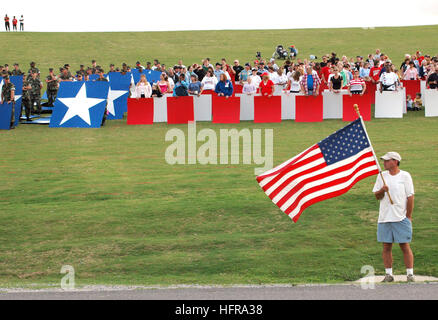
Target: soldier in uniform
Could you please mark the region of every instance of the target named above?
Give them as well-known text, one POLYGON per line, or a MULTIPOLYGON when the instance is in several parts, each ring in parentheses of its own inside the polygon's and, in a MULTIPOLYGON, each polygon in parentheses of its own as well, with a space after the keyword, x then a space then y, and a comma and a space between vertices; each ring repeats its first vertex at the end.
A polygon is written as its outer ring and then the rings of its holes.
POLYGON ((7 64, 5 64, 4 69, 3 71, 4 75, 12 76, 12 73, 9 69, 9 65, 7 64))
POLYGON ((116 72, 115 67, 115 65, 114 64, 110 64, 110 71, 109 69, 108 73, 112 72, 116 72))
POLYGON ((92 65, 91 70, 92 68, 92 74, 96 74, 98 70, 97 65, 97 64, 96 60, 92 60, 92 65))
POLYGON ((108 82, 108 79, 104 77, 104 70, 102 69, 98 69, 97 74, 99 75, 99 79, 98 77, 95 81, 103 81, 108 82))
POLYGON ((32 73, 36 72, 37 74, 37 76, 38 80, 40 76, 40 72, 38 68, 36 68, 36 66, 35 62, 31 62, 30 65, 30 69, 28 71, 27 81, 28 79, 29 81, 32 76, 32 73))
POLYGON ((20 64, 16 63, 14 65, 14 70, 12 71, 12 75, 15 76, 21 76, 25 74, 19 69, 19 65, 20 64))
POLYGON ((67 81, 73 81, 73 80, 72 76, 71 76, 66 68, 61 67, 60 70, 60 74, 58 78, 58 82, 67 81))
POLYGON ((67 69, 67 72, 70 78, 72 79, 74 78, 70 70, 70 66, 69 64, 65 64, 64 67, 64 69, 67 69))
POLYGON ((38 73, 34 71, 31 75, 31 77, 28 81, 31 86, 30 96, 32 108, 35 104, 37 107, 37 112, 39 116, 41 113, 41 90, 43 86, 42 82, 41 81, 38 77, 38 73))
POLYGON ((49 74, 46 79, 47 87, 47 92, 48 102, 47 106, 52 107, 53 107, 53 103, 55 102, 58 89, 58 81, 53 71, 53 68, 49 68, 49 74))
POLYGON ((79 74, 83 76, 86 74, 86 70, 84 69, 84 65, 80 65, 80 71, 79 69, 76 73, 78 76, 79 74))
POLYGON ((23 74, 23 84, 22 103, 22 108, 24 107, 27 120, 28 121, 32 121, 30 117, 32 108, 31 100, 30 96, 30 92, 32 88, 29 82, 30 81, 27 81, 25 76, 23 74))
POLYGON ((12 104, 12 110, 10 124, 10 128, 13 129, 15 128, 15 87, 10 81, 9 76, 5 76, 4 78, 4 82, 1 93, 1 97, 0 102, 1 104, 5 103, 12 104))

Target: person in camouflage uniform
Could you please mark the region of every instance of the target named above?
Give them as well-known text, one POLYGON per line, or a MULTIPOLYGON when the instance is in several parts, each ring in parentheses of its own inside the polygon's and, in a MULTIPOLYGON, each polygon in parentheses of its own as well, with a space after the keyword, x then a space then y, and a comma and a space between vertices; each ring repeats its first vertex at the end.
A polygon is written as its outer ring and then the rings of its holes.
POLYGON ((15 88, 14 84, 10 81, 9 76, 6 76, 3 78, 4 82, 3 87, 2 87, 0 103, 1 104, 5 103, 12 104, 12 108, 10 124, 10 128, 13 129, 15 128, 15 88))
POLYGON ((46 78, 47 88, 47 93, 48 101, 47 106, 52 107, 53 107, 53 103, 55 102, 57 93, 58 91, 58 81, 56 76, 53 71, 53 67, 49 69, 49 74, 46 78))
POLYGON ((37 107, 37 112, 39 116, 41 113, 41 90, 43 86, 43 85, 36 72, 33 72, 31 77, 28 81, 31 86, 30 95, 31 103, 32 107, 36 105, 37 107))
POLYGON ((9 70, 9 66, 10 65, 6 64, 5 63, 2 76, 5 77, 3 76, 9 75, 7 76, 12 76, 12 72, 9 70))
POLYGON ((31 100, 30 96, 30 92, 32 88, 29 82, 30 81, 27 81, 25 76, 23 74, 23 84, 22 103, 22 109, 24 106, 27 121, 32 121, 30 117, 32 108, 31 100))
POLYGON ((40 72, 38 68, 36 68, 36 66, 35 62, 31 62, 30 65, 30 69, 28 71, 27 81, 28 79, 29 81, 32 76, 32 73, 36 72, 37 74, 37 76, 38 80, 40 76, 40 72))
POLYGON ((76 71, 76 75, 82 75, 82 78, 86 73, 86 71, 84 65, 80 65, 80 70, 76 71))
POLYGON ((96 74, 98 70, 98 68, 96 60, 92 60, 92 65, 91 70, 92 68, 92 74, 96 74))
POLYGON ((21 76, 25 74, 19 69, 19 65, 20 64, 16 63, 14 65, 14 70, 12 71, 12 75, 15 76, 21 76))
POLYGON ((60 70, 60 74, 58 78, 58 82, 67 81, 73 81, 73 80, 67 69, 61 67, 60 70))

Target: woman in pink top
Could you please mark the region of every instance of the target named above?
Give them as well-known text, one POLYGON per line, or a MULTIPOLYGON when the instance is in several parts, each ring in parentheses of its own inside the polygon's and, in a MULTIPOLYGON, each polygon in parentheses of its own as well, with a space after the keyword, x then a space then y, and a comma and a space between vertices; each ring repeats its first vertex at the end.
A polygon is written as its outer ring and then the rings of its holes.
POLYGON ((418 78, 418 71, 413 61, 409 62, 409 68, 405 71, 404 76, 404 80, 417 80, 418 78))
POLYGON ((170 84, 169 84, 167 75, 164 73, 162 73, 160 77, 160 81, 158 82, 158 86, 159 86, 162 93, 168 93, 170 90, 170 84))

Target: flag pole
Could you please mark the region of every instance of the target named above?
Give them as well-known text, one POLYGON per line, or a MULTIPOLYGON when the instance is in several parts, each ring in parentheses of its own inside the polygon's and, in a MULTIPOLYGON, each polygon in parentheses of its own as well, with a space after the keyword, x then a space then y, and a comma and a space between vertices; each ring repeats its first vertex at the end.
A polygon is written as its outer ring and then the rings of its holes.
MULTIPOLYGON (((379 170, 379 174, 383 182, 384 186, 387 186, 383 176, 379 161, 378 160, 374 151, 374 149, 369 138, 362 116, 361 116, 359 108, 357 104, 353 104, 355 105, 353 106, 357 114, 360 119, 366 135, 368 140, 370 143, 371 149, 376 162, 378 165, 379 170)), ((393 205, 394 204, 389 192, 390 191, 387 192, 391 205, 393 205)))

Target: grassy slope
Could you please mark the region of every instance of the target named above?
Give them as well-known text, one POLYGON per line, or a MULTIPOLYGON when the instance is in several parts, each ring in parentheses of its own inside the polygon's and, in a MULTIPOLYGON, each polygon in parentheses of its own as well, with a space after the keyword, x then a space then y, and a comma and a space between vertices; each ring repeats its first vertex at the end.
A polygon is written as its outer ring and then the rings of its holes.
POLYGON ((58 67, 66 63, 70 64, 75 72, 81 64, 90 65, 93 57, 106 69, 111 62, 120 66, 123 61, 133 66, 138 59, 144 64, 156 58, 168 65, 173 65, 182 57, 184 64, 199 63, 204 57, 210 57, 213 63, 225 56, 230 62, 237 57, 242 63, 254 60, 256 51, 261 51, 263 56, 270 57, 277 44, 289 45, 294 44, 299 49, 301 57, 305 58, 312 54, 319 56, 334 51, 341 55, 353 56, 373 53, 377 47, 391 57, 398 67, 405 53, 413 53, 420 48, 424 53, 438 54, 438 47, 434 40, 438 26, 432 26, 366 29, 323 29, 228 31, 201 31, 126 33, 24 33, 11 34, 0 33, 0 42, 2 46, 0 57, 0 64, 18 62, 27 69, 31 60, 37 61, 37 65, 46 75, 48 67, 58 67))
MULTIPOLYGON (((164 138, 169 126, 160 123, 150 126, 126 126, 125 121, 111 121, 101 130, 71 129, 50 130, 41 126, 21 126, 12 132, 0 132, 0 284, 59 283, 61 265, 68 264, 75 266, 77 284, 96 283, 120 283, 124 284, 333 282, 358 279, 362 265, 372 265, 382 274, 380 248, 375 239, 378 205, 371 193, 375 177, 362 181, 344 196, 317 204, 306 210, 298 224, 294 224, 271 203, 256 184, 252 166, 236 165, 208 166, 169 166, 164 162, 165 143, 164 138)), ((13 35, 14 41, 28 46, 14 56, 6 49, 7 62, 36 60, 43 67, 67 61, 74 65, 95 57, 104 64, 114 61, 135 61, 140 56, 142 60, 157 57, 168 63, 178 58, 178 52, 184 52, 184 62, 194 62, 207 55, 213 59, 223 57, 251 57, 256 49, 264 51, 292 37, 303 52, 312 53, 311 46, 319 47, 317 54, 335 49, 338 53, 364 54, 376 47, 399 56, 419 46, 425 52, 438 52, 436 47, 426 48, 416 35, 415 28, 401 28, 384 31, 391 34, 383 38, 362 38, 375 31, 324 30, 225 32, 178 33, 116 34, 110 44, 110 34, 98 34, 89 51, 81 49, 90 41, 91 34, 31 34, 13 35), (220 44, 211 40, 201 47, 199 39, 211 38, 233 41, 220 44), (52 58, 48 59, 49 49, 43 42, 47 38, 56 50, 52 58), (406 41, 407 47, 395 46, 395 36, 406 41), (39 52, 33 51, 26 37, 39 44, 39 52), (132 50, 122 51, 114 49, 122 42, 132 50), (330 32, 337 36, 330 42, 325 42, 330 32), (257 38, 261 39, 258 48, 250 44, 257 38), (133 50, 137 43, 142 43, 143 49, 133 50), (318 37, 318 44, 305 40, 318 37), (350 41, 344 34, 356 34, 350 41), (244 33, 245 41, 237 41, 244 33), (65 37, 67 41, 65 47, 61 42, 65 37)), ((435 249, 438 223, 434 208, 438 194, 438 180, 435 173, 438 154, 437 119, 425 119, 422 113, 414 113, 401 120, 374 120, 368 124, 368 130, 378 155, 390 150, 399 151, 405 159, 402 167, 412 173, 417 192, 414 216, 416 273, 438 276, 438 255, 435 249)), ((198 123, 198 128, 274 128, 274 164, 280 163, 343 126, 342 121, 333 120, 315 124, 300 124, 288 121, 280 124, 257 125, 247 122, 231 126, 198 123)), ((394 250, 395 272, 404 272, 400 250, 394 250)), ((422 27, 422 35, 434 31, 437 27, 422 27)), ((0 40, 12 41, 2 33, 0 40)), ((185 130, 186 126, 171 126, 185 130)))

